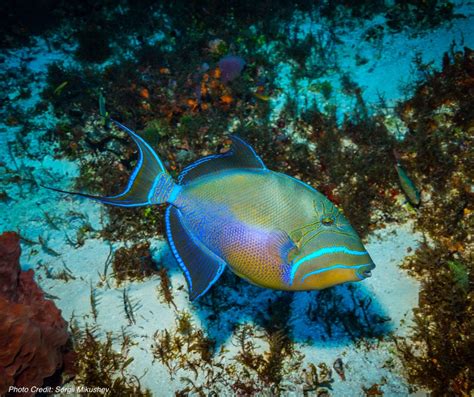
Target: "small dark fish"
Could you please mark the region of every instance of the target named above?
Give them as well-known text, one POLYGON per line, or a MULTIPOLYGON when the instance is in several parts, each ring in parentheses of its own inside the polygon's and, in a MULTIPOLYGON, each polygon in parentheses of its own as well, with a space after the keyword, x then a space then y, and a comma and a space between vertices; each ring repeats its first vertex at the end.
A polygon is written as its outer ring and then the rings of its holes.
POLYGON ((102 93, 99 93, 99 112, 100 116, 105 117, 107 116, 107 112, 105 106, 105 98, 102 93))
POLYGON ((56 87, 53 93, 55 94, 53 95, 59 96, 67 85, 68 85, 68 81, 64 81, 64 82, 60 84, 60 85, 56 87))
POLYGON ((105 102, 105 98, 102 93, 99 93, 99 113, 100 115, 103 119, 104 127, 108 129, 110 126, 110 116, 108 112, 106 111, 105 102))
POLYGON ((341 379, 343 381, 345 381, 345 375, 343 362, 341 358, 337 358, 334 363, 333 366, 334 369, 341 379))
POLYGON ((410 203, 416 206, 420 205, 420 192, 402 167, 400 163, 400 157, 398 153, 394 150, 394 155, 396 159, 396 169, 399 179, 401 187, 403 191, 407 197, 410 203))

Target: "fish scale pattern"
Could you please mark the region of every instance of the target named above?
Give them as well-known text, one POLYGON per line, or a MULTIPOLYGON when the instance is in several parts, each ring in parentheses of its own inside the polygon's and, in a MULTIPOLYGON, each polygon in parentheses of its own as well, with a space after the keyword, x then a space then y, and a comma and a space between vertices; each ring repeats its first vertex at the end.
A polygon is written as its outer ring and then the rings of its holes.
POLYGON ((285 276, 288 271, 287 257, 293 246, 288 231, 300 224, 305 217, 314 216, 311 200, 306 200, 301 194, 306 187, 297 183, 290 179, 283 179, 268 171, 238 170, 230 172, 223 172, 222 178, 215 175, 203 177, 184 187, 182 201, 177 203, 188 225, 203 244, 227 262, 234 272, 252 282, 270 288, 286 289, 285 276), (288 189, 288 181, 294 189, 288 189))

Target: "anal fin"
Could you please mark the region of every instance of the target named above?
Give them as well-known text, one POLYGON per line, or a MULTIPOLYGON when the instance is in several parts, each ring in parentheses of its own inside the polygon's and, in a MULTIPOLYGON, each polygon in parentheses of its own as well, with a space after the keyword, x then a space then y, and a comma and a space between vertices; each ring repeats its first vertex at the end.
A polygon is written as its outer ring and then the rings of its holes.
POLYGON ((184 273, 188 284, 190 299, 194 300, 206 293, 209 289, 217 280, 225 269, 226 262, 201 243, 186 226, 183 221, 180 211, 175 207, 169 206, 166 212, 166 226, 168 238, 173 254, 184 273))

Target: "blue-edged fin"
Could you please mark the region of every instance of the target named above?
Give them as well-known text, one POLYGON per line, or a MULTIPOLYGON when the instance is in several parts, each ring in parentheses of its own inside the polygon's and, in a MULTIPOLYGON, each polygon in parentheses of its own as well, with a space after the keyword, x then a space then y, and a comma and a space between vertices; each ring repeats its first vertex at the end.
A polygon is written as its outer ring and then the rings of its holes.
POLYGON ((209 289, 217 280, 225 269, 226 262, 212 252, 200 242, 186 226, 182 218, 180 211, 175 206, 168 206, 165 219, 168 239, 174 256, 185 274, 189 289, 190 300, 194 300, 206 293, 209 289))
POLYGON ((174 183, 158 156, 145 140, 127 127, 116 121, 112 120, 119 128, 128 133, 137 145, 139 150, 139 158, 137 164, 132 173, 125 190, 120 194, 113 196, 102 197, 76 192, 71 192, 48 187, 49 189, 64 193, 72 194, 92 199, 107 204, 125 207, 133 207, 168 202, 172 203, 179 191, 180 187, 174 183))
POLYGON ((178 183, 182 185, 201 176, 225 169, 240 168, 262 169, 266 169, 266 167, 261 159, 256 153, 252 147, 240 138, 236 136, 231 136, 232 144, 230 149, 226 153, 215 155, 211 155, 200 159, 186 167, 181 173, 178 178, 178 183))

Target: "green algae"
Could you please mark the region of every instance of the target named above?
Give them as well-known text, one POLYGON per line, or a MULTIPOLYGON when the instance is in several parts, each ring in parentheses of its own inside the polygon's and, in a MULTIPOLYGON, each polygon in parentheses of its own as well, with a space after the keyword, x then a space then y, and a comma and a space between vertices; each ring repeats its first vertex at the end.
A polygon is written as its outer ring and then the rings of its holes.
POLYGON ((446 262, 451 272, 452 277, 454 282, 458 288, 462 290, 463 292, 467 293, 469 289, 469 278, 468 267, 464 263, 457 261, 454 260, 446 262))

